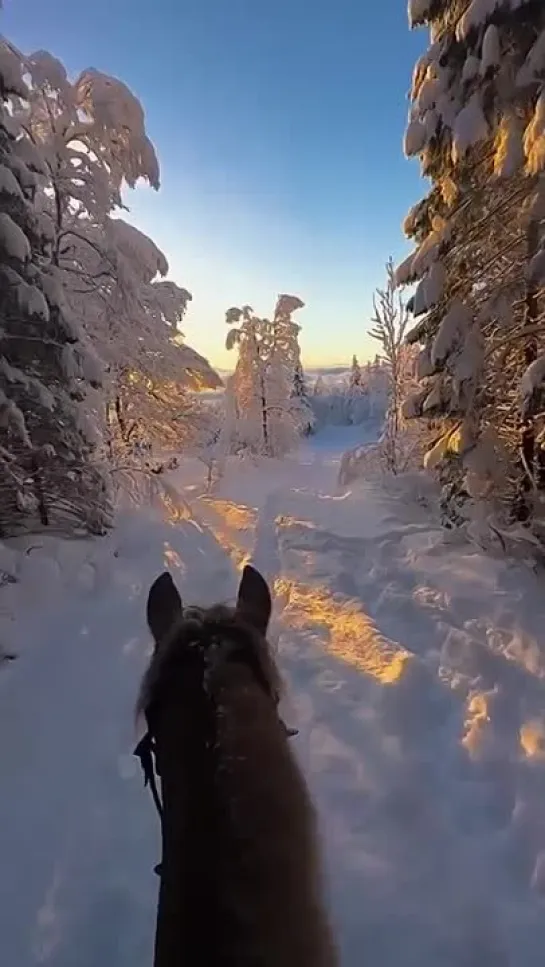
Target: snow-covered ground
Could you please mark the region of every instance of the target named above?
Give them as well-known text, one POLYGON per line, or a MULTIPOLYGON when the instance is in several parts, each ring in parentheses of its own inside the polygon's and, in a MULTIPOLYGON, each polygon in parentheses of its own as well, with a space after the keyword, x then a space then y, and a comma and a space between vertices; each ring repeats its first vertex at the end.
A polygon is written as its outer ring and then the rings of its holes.
POLYGON ((288 683, 285 717, 301 729, 295 741, 319 806, 325 842, 332 904, 345 967, 541 967, 545 942, 545 604, 542 578, 523 566, 485 558, 470 546, 447 541, 434 520, 433 493, 422 486, 420 503, 406 500, 415 490, 414 479, 395 488, 365 484, 339 491, 336 481, 341 450, 361 440, 361 429, 332 429, 305 444, 294 458, 278 464, 232 466, 216 497, 202 494, 203 465, 187 461, 152 508, 124 512, 113 535, 98 542, 25 541, 0 563, 21 579, 0 589, 0 642, 19 653, 18 661, 0 666, 0 962, 7 967, 150 967, 157 881, 152 871, 159 849, 156 816, 134 761, 133 702, 149 645, 143 614, 148 585, 166 563, 173 570, 185 600, 207 603, 233 596, 240 566, 251 557, 276 589, 273 634, 288 683))

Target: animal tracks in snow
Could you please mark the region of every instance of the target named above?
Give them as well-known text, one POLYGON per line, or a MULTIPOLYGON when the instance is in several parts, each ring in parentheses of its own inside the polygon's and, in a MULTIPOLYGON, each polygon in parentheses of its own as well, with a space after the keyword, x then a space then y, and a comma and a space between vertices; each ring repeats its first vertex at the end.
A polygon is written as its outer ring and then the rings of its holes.
MULTIPOLYGON (((251 559, 266 575, 275 593, 272 633, 288 685, 285 718, 301 730, 293 742, 309 776, 324 836, 334 917, 342 945, 342 966, 541 967, 545 942, 545 698, 544 601, 540 579, 521 567, 485 558, 468 545, 448 545, 420 508, 365 484, 346 492, 335 488, 335 460, 314 460, 311 453, 278 466, 248 467, 223 482, 218 496, 205 495, 173 476, 156 508, 123 514, 113 535, 103 541, 52 547, 41 602, 24 634, 19 624, 22 659, 2 675, 0 697, 2 796, 0 800, 0 935, 5 962, 20 967, 94 967, 98 962, 145 967, 151 962, 158 829, 132 755, 134 698, 150 644, 144 622, 146 588, 165 566, 171 569, 185 602, 232 601, 242 564, 251 559)), ((6 612, 17 608, 40 576, 34 560, 27 564, 29 581, 0 588, 6 612)))

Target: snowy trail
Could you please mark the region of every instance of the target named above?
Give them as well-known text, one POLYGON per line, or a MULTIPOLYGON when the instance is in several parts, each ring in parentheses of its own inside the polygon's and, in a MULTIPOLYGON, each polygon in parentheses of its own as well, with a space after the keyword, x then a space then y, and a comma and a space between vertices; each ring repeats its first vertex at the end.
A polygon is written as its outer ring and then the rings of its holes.
POLYGON ((285 661, 297 699, 302 752, 321 810, 329 848, 334 903, 347 964, 356 963, 355 951, 370 944, 374 963, 396 965, 403 950, 405 963, 489 963, 538 964, 543 937, 542 902, 529 888, 542 843, 534 834, 535 815, 517 829, 517 803, 528 802, 530 813, 542 804, 525 786, 525 763, 516 764, 524 712, 543 710, 543 685, 504 659, 486 669, 476 641, 463 626, 456 642, 456 621, 433 607, 427 611, 418 600, 427 589, 411 584, 406 558, 396 574, 395 559, 402 535, 393 530, 381 540, 342 537, 289 522, 280 528, 283 581, 294 581, 294 601, 286 606, 285 661), (432 646, 450 642, 461 652, 461 681, 453 688, 454 669, 447 666, 439 676, 440 657, 432 646), (464 733, 473 737, 475 759, 470 758, 461 743, 464 733), (501 733, 496 749, 485 749, 501 733), (473 714, 466 699, 472 694, 473 714), (513 859, 520 867, 513 876, 513 859), (295 638, 289 622, 300 632, 295 638))
POLYGON ((206 496, 183 475, 170 477, 163 518, 144 512, 126 515, 109 541, 91 545, 86 557, 63 571, 56 597, 17 662, 0 676, 0 960, 11 967, 98 967, 147 967, 151 961, 157 881, 151 870, 158 857, 158 824, 134 761, 133 702, 149 644, 144 624, 145 595, 150 582, 165 565, 171 567, 186 601, 231 600, 242 564, 250 558, 265 572, 276 592, 272 633, 288 683, 286 717, 301 729, 295 743, 315 794, 325 839, 333 908, 345 966, 538 967, 545 944, 545 615, 541 579, 519 567, 485 559, 469 547, 448 547, 425 509, 402 503, 400 496, 363 485, 348 494, 336 488, 338 461, 346 442, 339 434, 304 447, 296 459, 271 467, 244 467, 223 482, 219 496, 206 496))
MULTIPOLYGON (((276 602, 273 630, 290 687, 288 716, 301 728, 297 746, 319 805, 328 854, 333 903, 345 965, 355 967, 367 949, 373 964, 505 965, 538 967, 545 941, 545 718, 545 649, 542 644, 545 618, 541 580, 521 568, 484 558, 471 547, 449 548, 425 509, 400 507, 398 499, 363 485, 358 495, 337 493, 331 453, 304 461, 291 476, 291 486, 265 487, 258 508, 245 505, 247 527, 239 535, 240 561, 252 558, 274 585, 276 602)), ((204 517, 216 533, 222 534, 237 505, 208 500, 204 517)))
POLYGON ((136 530, 129 518, 101 551, 97 577, 101 590, 91 587, 84 598, 76 580, 64 588, 62 611, 36 640, 0 680, 0 753, 2 793, 0 800, 0 948, 2 965, 52 964, 56 967, 94 967, 98 964, 151 964, 157 880, 152 871, 159 855, 158 824, 131 753, 135 743, 133 707, 149 644, 143 621, 148 585, 166 564, 172 564, 185 597, 200 596, 210 577, 225 596, 233 595, 237 574, 211 534, 190 520, 177 520, 174 526, 155 521, 136 530))

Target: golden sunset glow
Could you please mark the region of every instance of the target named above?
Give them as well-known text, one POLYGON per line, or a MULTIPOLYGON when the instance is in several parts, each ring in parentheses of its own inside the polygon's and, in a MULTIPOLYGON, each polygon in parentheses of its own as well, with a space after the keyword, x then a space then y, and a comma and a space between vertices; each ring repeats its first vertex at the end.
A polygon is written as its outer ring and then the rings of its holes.
POLYGON ((207 514, 206 523, 213 533, 218 543, 226 552, 237 569, 241 570, 250 558, 257 522, 257 512, 255 508, 223 499, 207 497, 203 497, 200 502, 206 508, 207 514))
POLYGON ((336 601, 326 589, 315 587, 280 577, 274 584, 274 594, 288 600, 282 617, 287 625, 299 630, 307 630, 313 627, 327 629, 328 635, 327 651, 384 684, 393 684, 401 678, 411 654, 400 646, 382 637, 373 622, 357 604, 348 600, 342 602, 336 601))
POLYGON ((520 745, 527 758, 541 759, 545 758, 545 723, 540 719, 536 719, 525 722, 520 729, 520 745))
POLYGON ((489 696, 483 692, 475 692, 468 699, 464 721, 464 732, 462 740, 462 744, 472 758, 476 758, 481 750, 487 729, 490 723, 489 702, 489 696))

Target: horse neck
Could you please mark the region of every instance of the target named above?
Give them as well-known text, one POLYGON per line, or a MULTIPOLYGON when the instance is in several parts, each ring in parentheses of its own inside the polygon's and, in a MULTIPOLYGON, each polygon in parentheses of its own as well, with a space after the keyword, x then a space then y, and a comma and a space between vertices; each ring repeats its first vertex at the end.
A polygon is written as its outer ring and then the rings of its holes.
POLYGON ((177 967, 181 964, 209 963, 213 967, 215 963, 212 951, 207 955, 206 946, 213 942, 217 905, 216 853, 214 831, 217 825, 213 760, 213 711, 204 693, 201 681, 191 689, 188 684, 177 692, 175 700, 165 704, 156 727, 157 763, 160 774, 163 805, 161 877, 155 948, 154 967, 177 967), (210 925, 210 930, 203 929, 204 922, 210 925))
POLYGON ((164 810, 162 873, 157 930, 155 967, 203 964, 213 967, 330 967, 335 963, 332 938, 322 904, 320 876, 317 861, 313 810, 306 788, 273 705, 246 667, 228 667, 217 695, 218 716, 201 688, 186 691, 187 701, 181 696, 165 710, 159 751, 164 810), (213 737, 215 748, 205 748, 205 740, 213 737))

